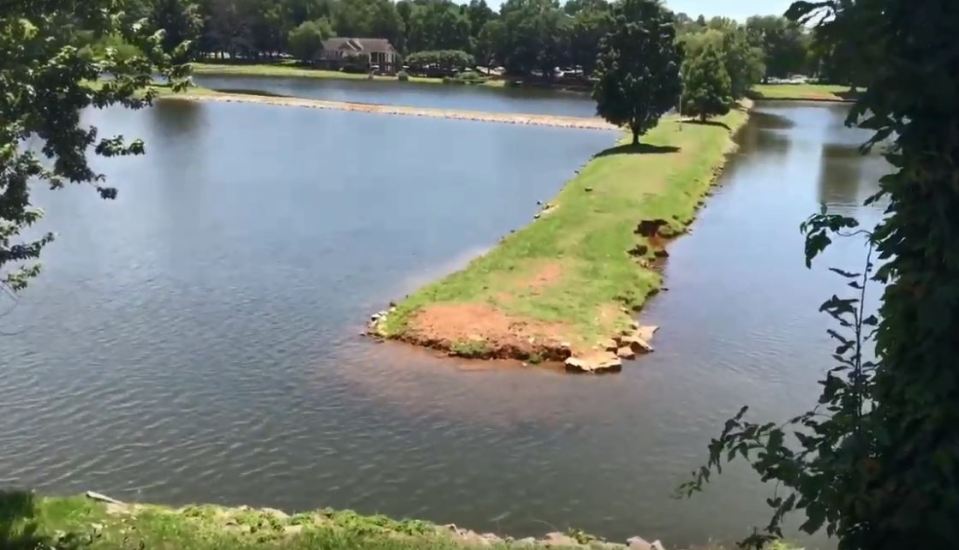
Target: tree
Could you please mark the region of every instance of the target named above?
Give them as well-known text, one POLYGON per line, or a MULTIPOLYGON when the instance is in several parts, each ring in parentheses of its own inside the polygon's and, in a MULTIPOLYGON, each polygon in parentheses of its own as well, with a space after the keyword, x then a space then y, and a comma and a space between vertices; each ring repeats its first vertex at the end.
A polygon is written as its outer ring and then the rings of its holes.
POLYGON ((682 67, 683 85, 683 113, 689 115, 698 116, 704 123, 708 117, 728 114, 730 107, 732 90, 731 79, 725 67, 722 54, 716 46, 709 44, 694 56, 687 58, 682 67))
POLYGON ((171 66, 170 59, 184 57, 189 45, 176 46, 170 54, 164 53, 162 36, 144 28, 125 24, 115 0, 49 1, 0 2, 0 81, 4 92, 0 104, 0 283, 13 292, 24 289, 41 268, 36 262, 45 246, 55 238, 49 233, 34 237, 21 234, 40 220, 43 212, 31 202, 31 187, 40 184, 56 189, 71 183, 89 184, 104 198, 115 198, 117 190, 104 184, 104 178, 90 167, 87 151, 106 157, 142 154, 145 146, 138 140, 126 142, 122 137, 100 137, 96 128, 81 126, 82 110, 117 105, 133 108, 145 107, 155 98, 156 90, 146 90, 156 72, 170 80, 175 90, 186 86, 187 66, 171 66), (112 47, 97 53, 96 49, 78 46, 81 29, 97 39, 114 35, 143 53, 123 60, 112 47), (23 146, 28 139, 38 147, 23 146))
POLYGON ((472 66, 475 62, 472 56, 463 51, 457 50, 440 50, 436 51, 423 51, 414 53, 408 56, 406 61, 410 66, 416 70, 422 70, 428 67, 433 66, 438 68, 448 73, 454 70, 462 70, 467 67, 472 66))
POLYGON ((722 52, 724 66, 730 78, 732 98, 744 97, 753 85, 761 81, 765 74, 765 67, 762 60, 764 56, 762 50, 750 45, 744 28, 732 21, 714 19, 709 22, 712 28, 705 30, 700 29, 684 34, 681 38, 687 58, 698 56, 708 46, 716 48, 722 52), (719 20, 723 24, 716 24, 719 20))
POLYGON ((307 64, 313 63, 317 55, 323 48, 323 41, 334 35, 331 27, 327 19, 320 19, 315 21, 308 21, 301 24, 291 31, 288 36, 288 45, 289 53, 307 64))
POLYGON ((801 26, 783 17, 773 16, 756 16, 748 18, 746 26, 752 44, 764 50, 767 76, 781 78, 804 71, 807 56, 807 47, 808 39, 804 34, 801 26))
POLYGON ((480 31, 474 48, 476 60, 486 66, 488 71, 497 58, 497 54, 504 40, 504 27, 502 21, 495 19, 486 23, 480 31))
POLYGON ((437 50, 449 49, 464 50, 469 49, 470 43, 470 23, 467 15, 462 12, 458 5, 449 0, 428 0, 424 2, 413 5, 407 29, 407 46, 410 51, 437 50))
POLYGON ((466 10, 468 19, 470 24, 470 33, 473 38, 477 38, 483 27, 490 21, 496 19, 497 15, 488 5, 486 0, 470 0, 466 10))
POLYGON ((602 39, 595 75, 597 79, 593 93, 598 113, 612 123, 629 127, 632 133, 632 144, 637 145, 639 136, 656 125, 660 117, 676 105, 681 91, 680 69, 681 53, 676 44, 674 27, 670 14, 654 0, 623 0, 613 8, 613 31, 602 39))
POLYGON ((332 23, 335 31, 339 36, 356 37, 368 37, 385 38, 396 44, 400 43, 404 30, 403 23, 397 11, 394 3, 389 0, 340 0, 334 5, 332 23))
POLYGON ((570 33, 570 50, 569 57, 572 64, 582 67, 585 74, 591 74, 594 69, 601 39, 612 29, 609 5, 604 2, 593 7, 579 9, 573 17, 570 33))
POLYGON ((567 0, 563 7, 564 12, 569 15, 574 16, 583 11, 599 11, 601 12, 610 10, 610 4, 605 0, 567 0))
POLYGON ((730 457, 744 456, 764 480, 775 482, 779 493, 768 501, 773 515, 767 528, 746 541, 757 545, 780 534, 784 517, 797 511, 806 517, 800 529, 811 534, 823 528, 837 540, 839 550, 890 550, 902 548, 954 548, 959 537, 959 428, 959 238, 959 192, 957 164, 959 157, 959 108, 954 91, 959 88, 959 51, 954 44, 959 31, 959 11, 954 0, 926 0, 920 10, 909 0, 842 0, 828 3, 796 2, 788 14, 847 45, 860 65, 878 59, 868 86, 850 113, 847 123, 874 132, 864 149, 882 144, 891 173, 879 179, 879 192, 866 202, 885 201, 885 215, 874 229, 860 229, 856 220, 824 212, 810 218, 805 225, 807 265, 839 235, 854 233, 866 238, 870 251, 859 274, 834 269, 857 293, 851 298, 832 297, 821 308, 839 322, 829 335, 836 341, 835 365, 826 372, 817 406, 783 424, 745 421, 746 408, 727 422, 720 436, 709 444, 709 460, 688 487, 695 491, 730 457), (862 308, 867 285, 883 285, 879 315, 867 315, 862 308))
MULTIPOLYGON (((199 37, 202 26, 202 19, 197 5, 187 0, 151 0, 149 7, 149 20, 153 29, 163 29, 164 34, 161 46, 168 55, 182 44, 187 43, 192 47, 193 42, 199 37)), ((181 59, 177 62, 185 62, 189 52, 181 59)))
POLYGON ((501 9, 501 19, 503 23, 503 41, 500 46, 500 58, 509 73, 527 75, 538 69, 544 78, 552 78, 555 67, 563 64, 568 60, 570 19, 553 0, 508 0, 501 9))

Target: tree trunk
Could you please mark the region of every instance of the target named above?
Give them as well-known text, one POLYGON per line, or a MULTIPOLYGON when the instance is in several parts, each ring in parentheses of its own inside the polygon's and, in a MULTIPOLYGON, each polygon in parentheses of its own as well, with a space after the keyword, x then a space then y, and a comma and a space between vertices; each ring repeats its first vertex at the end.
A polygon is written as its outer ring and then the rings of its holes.
POLYGON ((632 128, 631 126, 632 136, 632 145, 635 146, 639 144, 638 137, 639 139, 639 129, 637 126, 633 126, 632 128))
POLYGON ((700 113, 700 121, 701 123, 705 123, 707 118, 706 113, 704 112, 702 113, 700 113))

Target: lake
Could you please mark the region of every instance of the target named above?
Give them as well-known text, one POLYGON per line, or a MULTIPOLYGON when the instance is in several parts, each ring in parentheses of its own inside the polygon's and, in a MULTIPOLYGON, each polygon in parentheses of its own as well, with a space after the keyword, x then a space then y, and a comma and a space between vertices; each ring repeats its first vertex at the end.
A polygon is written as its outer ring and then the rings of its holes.
POLYGON ((531 88, 496 88, 484 86, 450 85, 425 83, 292 77, 286 78, 224 75, 194 75, 196 85, 215 90, 256 92, 312 99, 476 111, 591 117, 596 115, 596 104, 587 93, 531 88))
POLYGON ((769 519, 762 499, 771 492, 743 467, 731 467, 701 496, 689 501, 671 499, 674 488, 705 460, 707 442, 744 403, 752 405, 757 419, 783 420, 812 406, 832 349, 817 305, 844 286, 825 266, 858 268, 866 253, 859 242, 840 242, 812 271, 804 268, 799 223, 823 202, 872 223, 881 212, 859 206, 886 168, 879 157, 861 158, 854 150, 865 135, 842 127, 845 106, 764 103, 740 136, 740 147, 689 235, 673 243, 665 270, 667 288, 642 311, 642 322, 660 324, 656 353, 626 364, 621 375, 572 377, 556 370, 450 359, 400 344, 375 344, 359 335, 370 312, 461 265, 525 223, 591 155, 613 144, 614 134, 595 132, 247 105, 170 102, 142 112, 95 111, 86 118, 107 131, 145 137, 149 155, 101 164, 121 193, 116 202, 102 202, 90 188, 36 192, 48 215, 41 228, 61 234, 44 254, 45 272, 4 318, 4 353, 0 363, 1 483, 63 494, 93 489, 123 499, 182 504, 196 501, 300 509, 328 506, 411 517, 522 536, 575 527, 620 541, 636 533, 674 546, 740 538, 769 519))

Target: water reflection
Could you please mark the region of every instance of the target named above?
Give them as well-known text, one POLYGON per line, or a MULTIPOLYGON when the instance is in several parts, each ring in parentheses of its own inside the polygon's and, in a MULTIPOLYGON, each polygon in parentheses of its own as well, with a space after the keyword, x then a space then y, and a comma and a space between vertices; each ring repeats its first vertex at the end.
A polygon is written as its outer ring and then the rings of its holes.
POLYGON ((855 146, 847 144, 825 143, 822 149, 822 158, 820 164, 818 188, 820 203, 838 206, 854 206, 862 203, 865 197, 861 196, 862 173, 864 162, 860 150, 855 146))

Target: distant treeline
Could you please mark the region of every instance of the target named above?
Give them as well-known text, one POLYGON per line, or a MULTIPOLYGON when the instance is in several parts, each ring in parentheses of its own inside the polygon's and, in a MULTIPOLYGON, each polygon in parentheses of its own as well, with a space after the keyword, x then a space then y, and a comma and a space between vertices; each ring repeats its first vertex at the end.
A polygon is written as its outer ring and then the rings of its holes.
MULTIPOLYGON (((229 57, 235 59, 269 59, 296 50, 308 52, 316 50, 315 42, 329 35, 386 38, 403 54, 425 51, 456 50, 468 53, 480 66, 504 66, 509 74, 520 75, 539 74, 549 79, 555 67, 579 68, 588 76, 594 68, 601 38, 611 30, 611 4, 604 0, 569 0, 562 5, 552 0, 507 0, 497 13, 483 0, 472 0, 467 5, 448 0, 212 0, 128 0, 128 17, 145 18, 167 31, 166 43, 172 47, 186 39, 192 40, 192 57, 229 57)), ((724 42, 744 46, 745 62, 761 64, 763 78, 783 78, 799 73, 842 84, 857 84, 855 69, 844 62, 842 53, 819 42, 814 32, 779 16, 755 16, 742 23, 726 18, 707 19, 680 13, 674 15, 678 39, 685 43, 724 42)))

